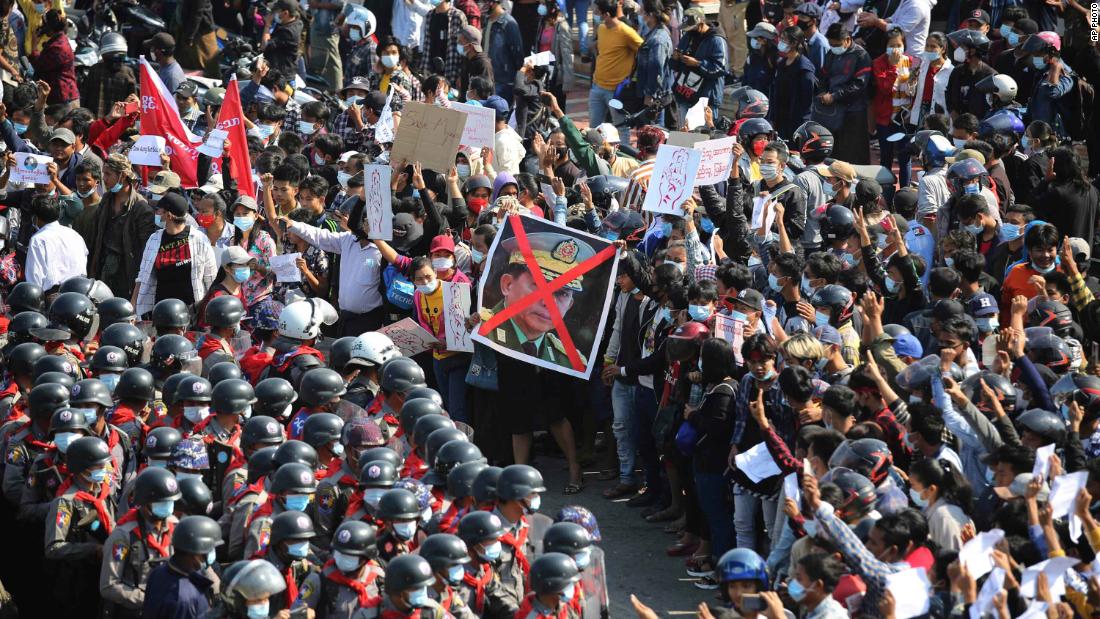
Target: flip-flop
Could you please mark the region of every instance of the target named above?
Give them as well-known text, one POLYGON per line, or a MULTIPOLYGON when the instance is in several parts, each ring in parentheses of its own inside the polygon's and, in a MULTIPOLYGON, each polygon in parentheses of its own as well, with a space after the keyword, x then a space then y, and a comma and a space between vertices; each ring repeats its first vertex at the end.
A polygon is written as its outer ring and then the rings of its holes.
POLYGON ((583 484, 570 482, 566 484, 563 490, 563 495, 574 495, 580 493, 583 489, 583 484))

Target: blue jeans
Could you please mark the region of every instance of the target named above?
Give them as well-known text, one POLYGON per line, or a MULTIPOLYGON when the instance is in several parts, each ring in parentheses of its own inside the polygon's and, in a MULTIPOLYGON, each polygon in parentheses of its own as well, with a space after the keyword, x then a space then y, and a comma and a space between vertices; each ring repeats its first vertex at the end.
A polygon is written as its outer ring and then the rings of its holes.
POLYGON ((635 456, 637 448, 637 427, 635 409, 635 385, 629 385, 619 381, 614 381, 611 393, 613 412, 612 430, 616 440, 619 465, 620 483, 629 485, 634 483, 635 456))
POLYGON ((634 420, 635 434, 637 438, 639 452, 642 459, 646 487, 653 490, 661 489, 661 468, 658 447, 653 436, 652 426, 658 412, 658 398, 652 389, 639 385, 635 390, 634 420))
POLYGON ((444 406, 453 420, 467 423, 465 408, 466 387, 465 378, 469 367, 470 355, 461 353, 452 355, 443 359, 433 359, 433 368, 440 393, 444 401, 444 406))
POLYGON ((779 580, 779 575, 787 575, 789 566, 791 553, 793 545, 797 539, 793 531, 788 523, 784 522, 781 532, 777 541, 772 545, 770 553, 767 558, 768 572, 779 580))
MULTIPOLYGON (((895 133, 904 132, 903 128, 896 124, 877 125, 877 131, 880 150, 880 164, 890 170, 896 157, 899 170, 897 177, 899 187, 903 188, 909 185, 911 178, 911 157, 908 147, 908 142, 890 142, 886 138, 895 133)), ((892 186, 883 188, 884 198, 887 204, 891 204, 895 188, 892 186)))
POLYGON ((774 523, 778 504, 776 499, 762 499, 736 486, 734 492, 734 522, 736 533, 736 548, 747 548, 761 554, 764 549, 760 542, 762 532, 756 526, 758 510, 763 510, 763 521, 768 527, 774 523))
POLYGON ((589 31, 588 16, 588 9, 590 0, 567 0, 566 5, 566 18, 569 25, 573 27, 576 22, 579 31, 580 43, 580 50, 582 55, 587 54, 588 46, 587 36, 589 31))
POLYGON ((589 96, 589 127, 596 127, 605 122, 607 119, 609 111, 608 104, 614 97, 614 91, 592 85, 589 96))
POLYGON ((703 513, 709 528, 709 538, 711 545, 711 553, 713 557, 719 558, 728 550, 733 547, 734 537, 731 523, 733 516, 728 484, 722 473, 703 473, 696 471, 693 476, 700 509, 703 513))

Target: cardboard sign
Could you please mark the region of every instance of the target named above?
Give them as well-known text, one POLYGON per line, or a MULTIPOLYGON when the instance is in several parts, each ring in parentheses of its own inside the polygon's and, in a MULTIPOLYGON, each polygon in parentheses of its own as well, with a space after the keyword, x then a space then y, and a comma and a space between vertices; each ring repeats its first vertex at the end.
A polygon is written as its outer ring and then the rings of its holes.
POLYGON ((461 352, 474 352, 473 343, 470 338, 470 332, 466 329, 465 322, 471 311, 471 284, 455 282, 441 282, 443 289, 443 312, 442 319, 444 324, 448 351, 461 352))
POLYGON ((217 158, 222 156, 224 148, 224 143, 228 135, 228 130, 220 129, 213 129, 207 134, 206 139, 202 145, 197 148, 198 152, 213 158, 217 158))
POLYGON ((665 144, 671 146, 677 146, 690 148, 694 147, 697 143, 708 140, 708 135, 702 133, 673 131, 669 133, 665 144))
POLYGON ((129 160, 136 165, 142 165, 158 167, 162 166, 161 155, 165 152, 166 140, 164 137, 152 135, 142 135, 135 142, 128 154, 129 160))
POLYGON ((666 144, 659 147, 650 182, 642 209, 656 213, 683 216, 683 204, 692 194, 694 180, 700 163, 701 152, 692 148, 670 146, 666 144))
POLYGON ((377 331, 389 337, 404 356, 411 357, 430 349, 432 345, 439 341, 432 334, 411 318, 406 317, 399 321, 382 327, 377 331))
POLYGON ((424 168, 444 173, 454 166, 455 154, 459 151, 467 116, 463 112, 438 107, 423 103, 410 101, 406 103, 401 122, 393 142, 390 161, 420 162, 424 168))
POLYGON ((30 184, 50 184, 50 178, 47 167, 49 163, 53 161, 52 157, 44 155, 37 155, 29 153, 18 152, 14 153, 15 163, 10 174, 10 180, 15 183, 30 184))
POLYGON ((711 185, 724 181, 729 177, 733 165, 732 150, 736 138, 732 136, 714 140, 709 140, 696 144, 695 149, 701 152, 700 162, 693 186, 711 185))
POLYGON ((364 165, 364 195, 365 207, 364 214, 369 224, 368 238, 389 241, 393 239, 393 225, 392 194, 390 188, 392 169, 389 165, 372 165, 364 165))
POLYGON ((493 148, 495 132, 495 111, 482 106, 458 103, 452 103, 451 108, 466 113, 466 120, 461 139, 462 148, 478 149, 485 147, 493 148))

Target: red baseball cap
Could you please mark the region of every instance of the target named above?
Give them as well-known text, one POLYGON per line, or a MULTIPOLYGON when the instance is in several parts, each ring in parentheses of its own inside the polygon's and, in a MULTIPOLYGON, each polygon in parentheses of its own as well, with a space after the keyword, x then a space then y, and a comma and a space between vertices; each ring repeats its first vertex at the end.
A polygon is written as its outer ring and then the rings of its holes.
POLYGON ((455 250, 455 246, 453 238, 449 235, 440 235, 433 238, 430 245, 429 253, 434 253, 438 251, 446 251, 453 254, 455 250))

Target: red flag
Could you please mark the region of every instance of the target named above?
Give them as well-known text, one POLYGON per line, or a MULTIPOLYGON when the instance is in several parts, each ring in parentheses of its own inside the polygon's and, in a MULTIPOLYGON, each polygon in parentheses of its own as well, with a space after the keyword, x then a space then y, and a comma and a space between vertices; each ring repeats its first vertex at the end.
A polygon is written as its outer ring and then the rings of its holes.
POLYGON ((166 140, 166 150, 170 158, 172 171, 180 176, 182 188, 197 188, 197 165, 198 153, 195 147, 201 142, 195 138, 182 122, 174 98, 144 57, 141 61, 140 87, 141 97, 141 134, 163 136, 166 140))
POLYGON ((227 173, 238 183, 238 193, 257 199, 256 187, 252 177, 251 165, 247 143, 247 135, 237 78, 233 76, 227 86, 223 103, 220 109, 216 128, 228 131, 227 138, 230 142, 229 154, 231 159, 232 170, 222 170, 223 180, 227 173))

